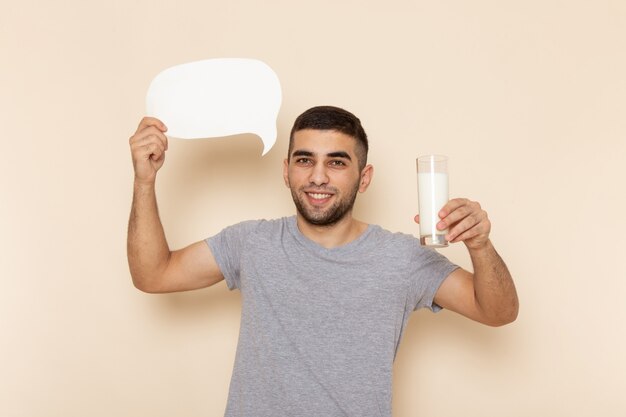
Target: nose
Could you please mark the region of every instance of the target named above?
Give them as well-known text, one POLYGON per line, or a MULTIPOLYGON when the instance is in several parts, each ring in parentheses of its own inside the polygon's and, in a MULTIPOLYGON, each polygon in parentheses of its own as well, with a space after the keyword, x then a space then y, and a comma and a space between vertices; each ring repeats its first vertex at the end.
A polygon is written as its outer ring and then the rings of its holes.
POLYGON ((324 185, 328 183, 329 179, 327 174, 326 167, 323 163, 317 163, 313 168, 309 179, 311 183, 317 186, 324 185))

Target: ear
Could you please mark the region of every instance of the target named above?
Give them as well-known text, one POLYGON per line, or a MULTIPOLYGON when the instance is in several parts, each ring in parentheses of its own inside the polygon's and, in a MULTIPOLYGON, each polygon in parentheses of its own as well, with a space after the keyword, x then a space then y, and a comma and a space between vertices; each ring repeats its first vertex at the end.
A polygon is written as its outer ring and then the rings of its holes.
POLYGON ((364 192, 366 191, 370 184, 373 178, 374 170, 373 166, 371 165, 366 165, 361 172, 361 176, 359 186, 359 192, 363 193, 364 192))
POLYGON ((288 172, 289 164, 288 159, 285 159, 283 165, 283 177, 285 184, 288 187, 286 188, 290 188, 289 183, 289 177, 288 172))

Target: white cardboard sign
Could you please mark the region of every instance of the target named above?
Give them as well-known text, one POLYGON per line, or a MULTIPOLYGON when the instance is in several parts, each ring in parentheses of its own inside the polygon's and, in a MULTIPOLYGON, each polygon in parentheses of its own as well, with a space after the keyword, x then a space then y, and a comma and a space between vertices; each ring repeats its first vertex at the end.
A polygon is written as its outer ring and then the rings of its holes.
POLYGON ((222 58, 198 61, 175 66, 164 70, 155 77, 148 90, 146 100, 147 115, 160 119, 168 128, 167 135, 174 138, 193 139, 229 136, 244 133, 254 133, 260 137, 264 145, 263 156, 267 153, 275 143, 277 135, 276 121, 282 98, 280 83, 276 74, 268 65, 259 60, 238 58, 222 58))

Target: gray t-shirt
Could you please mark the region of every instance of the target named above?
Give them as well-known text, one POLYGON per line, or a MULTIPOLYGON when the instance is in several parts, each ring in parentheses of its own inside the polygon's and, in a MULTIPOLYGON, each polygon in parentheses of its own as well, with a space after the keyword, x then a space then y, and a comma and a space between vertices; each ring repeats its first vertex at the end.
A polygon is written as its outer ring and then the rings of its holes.
POLYGON ((437 312, 441 308, 432 302, 441 283, 457 266, 433 250, 423 248, 413 236, 387 231, 372 224, 355 240, 341 247, 325 249, 300 233, 294 216, 270 221, 248 221, 230 227, 206 240, 225 278, 229 289, 240 289, 242 297, 241 327, 225 417, 391 417, 392 367, 401 338, 411 312, 423 306, 437 312))

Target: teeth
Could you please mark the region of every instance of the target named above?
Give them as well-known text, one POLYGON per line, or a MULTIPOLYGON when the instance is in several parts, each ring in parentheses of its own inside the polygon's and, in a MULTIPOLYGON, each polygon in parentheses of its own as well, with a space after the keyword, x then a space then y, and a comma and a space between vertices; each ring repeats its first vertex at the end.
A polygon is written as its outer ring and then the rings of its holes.
POLYGON ((323 199, 328 198, 332 195, 330 194, 312 193, 309 194, 315 199, 323 199))

